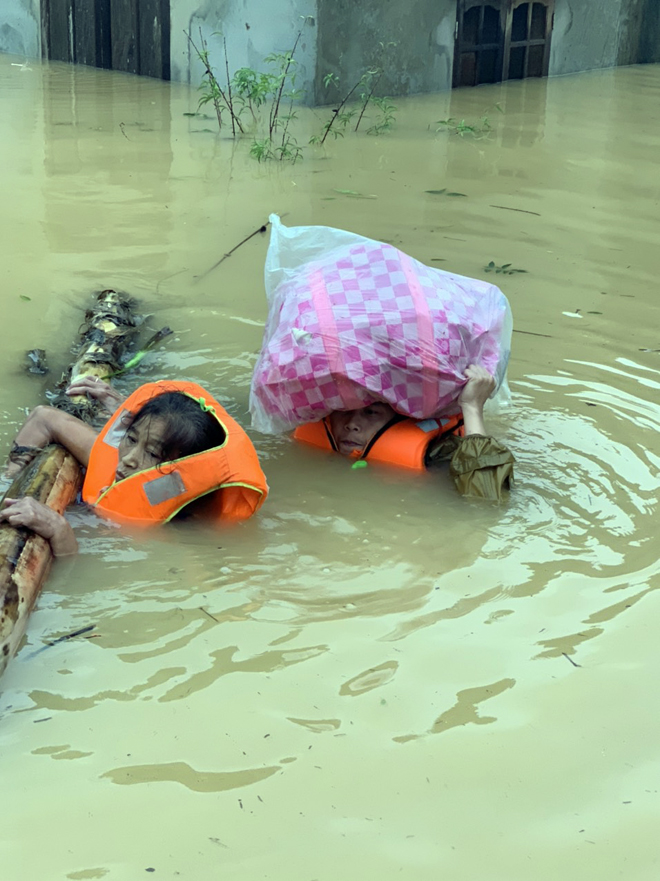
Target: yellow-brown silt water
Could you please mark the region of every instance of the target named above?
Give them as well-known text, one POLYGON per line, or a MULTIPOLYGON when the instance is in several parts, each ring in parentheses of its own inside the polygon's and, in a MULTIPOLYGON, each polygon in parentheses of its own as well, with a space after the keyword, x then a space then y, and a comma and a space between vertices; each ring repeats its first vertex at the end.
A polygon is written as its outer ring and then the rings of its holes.
MULTIPOLYGON (((262 275, 268 237, 257 236, 202 278, 220 257, 277 211, 288 225, 324 224, 387 240, 428 264, 497 282, 511 300, 516 330, 509 373, 513 408, 489 424, 517 456, 517 486, 502 507, 459 499, 447 474, 417 477, 372 467, 355 472, 341 459, 297 447, 288 439, 253 435, 272 489, 258 517, 229 532, 171 526, 158 538, 132 538, 79 510, 70 515, 82 547, 76 560, 57 563, 31 618, 26 641, 1 681, 2 881, 81 879, 203 879, 472 881, 657 880, 660 752, 657 742, 660 614, 658 542, 660 339, 658 272, 660 66, 633 67, 551 80, 531 80, 398 101, 396 127, 386 136, 353 135, 306 150, 303 162, 257 164, 247 146, 208 131, 214 121, 191 117, 198 95, 188 87, 78 67, 0 58, 2 298, 0 362, 3 451, 50 381, 23 372, 24 351, 43 346, 55 373, 64 366, 91 291, 114 286, 139 297, 154 329, 169 323, 176 334, 121 384, 126 391, 147 380, 185 377, 209 387, 246 426, 249 382, 266 314, 262 275), (483 139, 435 130, 448 116, 473 124, 486 114, 493 131, 483 139), (56 637, 93 624, 93 634, 40 649, 56 637), (490 261, 527 273, 483 275, 490 261)), ((297 136, 302 144, 324 124, 323 112, 302 111, 297 136)))

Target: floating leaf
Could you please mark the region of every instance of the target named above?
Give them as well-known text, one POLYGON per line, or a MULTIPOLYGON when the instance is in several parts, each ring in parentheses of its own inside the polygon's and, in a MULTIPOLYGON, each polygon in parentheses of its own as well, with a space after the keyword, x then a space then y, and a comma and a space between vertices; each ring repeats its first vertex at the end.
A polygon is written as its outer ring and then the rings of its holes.
POLYGON ((441 258, 433 257, 435 258, 430 258, 431 260, 431 262, 446 262, 446 258, 441 258))
POLYGON ((29 296, 25 295, 20 295, 20 299, 24 301, 30 302, 31 300, 31 298, 29 296))
POLYGON ((527 272, 527 270, 513 268, 511 263, 508 263, 497 266, 494 261, 490 261, 484 268, 484 272, 489 272, 494 271, 498 274, 510 275, 527 272))
POLYGON ((591 311, 587 311, 587 314, 593 314, 600 315, 604 314, 600 311, 592 310, 591 311))
POLYGON ((365 194, 349 189, 345 189, 333 188, 334 192, 344 195, 350 196, 356 198, 372 199, 376 199, 378 197, 373 194, 365 194))
POLYGON ((445 194, 449 197, 467 197, 467 194, 462 193, 458 192, 448 192, 445 194))
POLYGON ((194 112, 185 112, 184 111, 183 116, 192 117, 194 117, 198 115, 194 112))

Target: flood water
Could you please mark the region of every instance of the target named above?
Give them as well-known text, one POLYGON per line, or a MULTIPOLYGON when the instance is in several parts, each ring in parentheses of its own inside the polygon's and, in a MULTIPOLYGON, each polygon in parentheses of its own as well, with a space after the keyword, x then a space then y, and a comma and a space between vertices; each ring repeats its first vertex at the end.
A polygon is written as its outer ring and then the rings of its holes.
MULTIPOLYGON (((51 381, 24 373, 25 350, 46 348, 54 375, 63 368, 92 291, 114 286, 137 296, 153 330, 168 324, 176 333, 122 383, 127 391, 145 380, 186 378, 208 386, 245 426, 249 383, 266 314, 262 276, 267 236, 256 236, 206 276, 221 256, 278 211, 289 225, 324 224, 387 240, 430 265, 497 281, 510 299, 516 328, 509 376, 514 406, 490 425, 517 457, 517 486, 501 508, 457 498, 446 474, 418 478, 371 468, 353 472, 343 460, 294 446, 289 440, 253 434, 272 492, 257 518, 229 533, 171 527, 161 538, 135 539, 74 510, 82 553, 73 561, 57 562, 31 618, 26 640, 0 682, 0 758, 2 797, 1 879, 267 878, 273 881, 360 879, 554 881, 558 878, 657 880, 659 800, 657 619, 660 613, 658 544, 660 328, 658 273, 660 66, 642 66, 399 100, 396 129, 385 137, 352 136, 312 151, 299 164, 257 164, 242 145, 203 130, 213 122, 183 115, 196 109, 196 93, 181 85, 35 60, 25 70, 0 56, 3 319, 0 325, 0 438, 4 454, 27 409, 41 402, 51 381), (434 132, 439 118, 476 120, 485 113, 494 129, 489 139, 434 132), (527 270, 525 274, 483 276, 489 261, 527 270), (91 624, 94 633, 37 651, 57 637, 91 624), (426 193, 445 188, 463 197, 426 193)), ((303 111, 298 132, 301 143, 322 126, 323 114, 303 111)))

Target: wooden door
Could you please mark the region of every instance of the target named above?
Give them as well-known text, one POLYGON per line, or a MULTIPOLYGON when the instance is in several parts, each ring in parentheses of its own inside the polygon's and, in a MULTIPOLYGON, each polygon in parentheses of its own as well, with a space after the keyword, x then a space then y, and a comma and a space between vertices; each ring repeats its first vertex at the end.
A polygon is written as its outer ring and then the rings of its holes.
POLYGON ((42 31, 43 53, 48 59, 88 65, 166 79, 170 79, 170 0, 42 0, 42 31))

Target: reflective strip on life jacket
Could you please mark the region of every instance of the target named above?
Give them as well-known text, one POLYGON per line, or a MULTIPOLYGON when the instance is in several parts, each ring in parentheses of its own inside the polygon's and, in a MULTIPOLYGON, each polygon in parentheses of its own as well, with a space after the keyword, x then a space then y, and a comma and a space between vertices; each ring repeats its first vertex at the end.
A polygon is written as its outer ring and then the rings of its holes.
MULTIPOLYGON (((431 441, 443 434, 462 434, 462 414, 453 416, 416 421, 411 419, 404 419, 389 426, 367 449, 367 453, 358 453, 355 458, 421 471, 425 470, 424 460, 426 451, 431 441)), ((293 435, 294 439, 322 449, 338 451, 327 420, 306 424, 296 428, 293 435)))
POLYGON ((143 526, 150 526, 170 520, 191 501, 207 496, 202 512, 212 520, 222 523, 246 519, 256 512, 267 496, 268 486, 252 443, 243 429, 209 393, 196 383, 162 381, 141 386, 123 403, 108 421, 93 445, 82 491, 83 500, 94 506, 98 513, 118 522, 143 526), (138 472, 114 484, 118 460, 118 447, 126 429, 126 425, 150 399, 166 392, 180 392, 203 402, 216 417, 225 431, 226 438, 221 446, 138 472))

